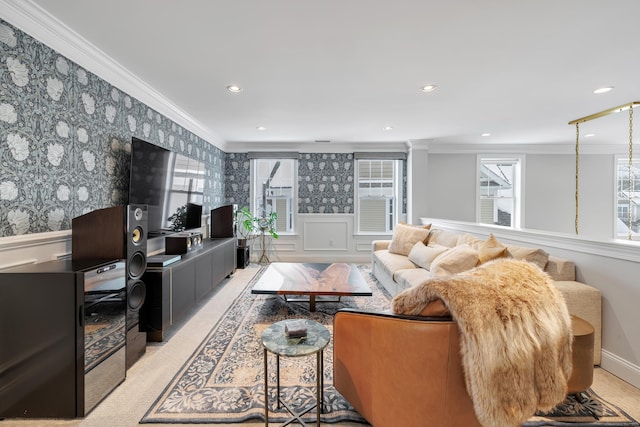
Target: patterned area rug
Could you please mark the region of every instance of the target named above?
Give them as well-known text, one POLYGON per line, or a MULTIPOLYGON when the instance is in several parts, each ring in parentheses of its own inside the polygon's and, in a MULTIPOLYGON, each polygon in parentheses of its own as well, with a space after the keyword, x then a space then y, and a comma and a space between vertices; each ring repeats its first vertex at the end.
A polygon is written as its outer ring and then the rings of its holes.
MULTIPOLYGON (((357 267, 372 288, 372 297, 342 297, 340 301, 319 303, 316 312, 310 312, 306 303, 286 303, 281 296, 251 295, 250 290, 263 271, 259 271, 245 288, 147 412, 140 423, 238 423, 264 420, 263 348, 260 339, 263 330, 276 321, 294 318, 307 318, 322 323, 332 332, 333 315, 338 309, 348 307, 369 310, 384 310, 389 308, 389 295, 371 274, 369 265, 357 267)), ((571 398, 548 414, 539 414, 523 425, 527 427, 544 426, 640 426, 618 408, 608 403, 590 390, 582 395, 583 404, 571 398)), ((282 358, 281 359, 281 395, 297 410, 313 405, 315 401, 315 357, 282 358)), ((324 423, 352 422, 367 423, 332 386, 333 347, 331 341, 324 354, 324 391, 325 411, 321 418, 324 423)), ((290 417, 284 408, 277 409, 270 404, 269 422, 286 422, 290 417)), ((269 355, 270 382, 269 387, 270 403, 275 402, 275 356, 269 355)), ((315 423, 315 409, 302 418, 310 423, 315 423)))

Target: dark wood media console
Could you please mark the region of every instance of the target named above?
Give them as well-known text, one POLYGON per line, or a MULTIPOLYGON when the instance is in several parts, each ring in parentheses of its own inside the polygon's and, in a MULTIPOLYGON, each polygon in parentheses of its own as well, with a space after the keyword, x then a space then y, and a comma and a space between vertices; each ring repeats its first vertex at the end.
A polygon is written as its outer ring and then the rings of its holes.
POLYGON ((165 332, 174 324, 183 319, 192 308, 236 269, 236 237, 204 239, 202 248, 182 255, 182 259, 164 267, 158 267, 148 266, 143 278, 146 285, 146 297, 145 302, 140 312, 140 325, 147 334, 147 341, 163 341, 165 332))

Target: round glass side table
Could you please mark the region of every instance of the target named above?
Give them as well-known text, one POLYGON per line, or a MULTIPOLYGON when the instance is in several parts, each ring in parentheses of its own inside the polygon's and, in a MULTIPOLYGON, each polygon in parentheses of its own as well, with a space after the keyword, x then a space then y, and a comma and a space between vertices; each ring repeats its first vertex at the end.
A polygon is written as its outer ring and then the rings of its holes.
POLYGON ((267 353, 270 352, 276 355, 277 401, 277 406, 279 409, 281 403, 290 414, 294 417, 283 425, 286 425, 296 420, 303 425, 302 416, 311 410, 317 408, 316 424, 320 427, 320 416, 323 405, 323 353, 330 340, 330 332, 325 326, 312 320, 304 319, 288 319, 271 324, 262 334, 262 342, 264 349, 265 399, 265 426, 268 426, 268 413, 269 409, 268 400, 268 368, 267 353), (316 394, 316 404, 311 406, 296 414, 292 408, 280 399, 280 356, 295 357, 313 355, 317 356, 316 367, 317 387, 316 394), (288 338, 285 333, 285 323, 293 320, 301 320, 306 323, 307 333, 306 338, 288 338))

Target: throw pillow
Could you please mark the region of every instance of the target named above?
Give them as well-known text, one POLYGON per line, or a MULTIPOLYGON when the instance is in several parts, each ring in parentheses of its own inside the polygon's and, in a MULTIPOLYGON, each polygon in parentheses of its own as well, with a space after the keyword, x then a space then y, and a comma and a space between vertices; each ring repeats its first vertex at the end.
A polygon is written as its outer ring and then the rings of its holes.
POLYGON ((438 245, 430 246, 426 246, 423 242, 419 241, 414 246, 411 250, 408 256, 409 260, 423 269, 430 270, 431 265, 435 258, 450 248, 438 245))
POLYGON ((542 269, 544 269, 547 263, 549 258, 549 254, 543 250, 538 248, 533 248, 514 246, 507 246, 507 255, 512 258, 520 260, 524 260, 533 263, 542 269))
POLYGON ((479 260, 478 253, 476 250, 467 245, 461 245, 444 252, 440 255, 432 262, 430 272, 432 277, 437 277, 451 275, 463 272, 472 269, 477 265, 479 260))
POLYGON ((407 256, 417 241, 427 242, 426 241, 429 235, 429 230, 430 226, 416 226, 400 223, 395 226, 393 236, 390 244, 388 248, 389 253, 392 253, 407 256))
POLYGON ((480 246, 485 242, 482 239, 466 233, 464 233, 459 236, 457 241, 457 245, 461 245, 466 244, 477 250, 481 247, 480 246))
POLYGON ((438 229, 432 229, 429 236, 428 244, 436 244, 448 247, 454 247, 457 245, 459 236, 458 234, 446 230, 438 229))
POLYGON ((507 247, 499 242, 497 240, 491 233, 489 238, 481 244, 478 250, 480 265, 494 259, 499 258, 506 257, 507 253, 507 247))

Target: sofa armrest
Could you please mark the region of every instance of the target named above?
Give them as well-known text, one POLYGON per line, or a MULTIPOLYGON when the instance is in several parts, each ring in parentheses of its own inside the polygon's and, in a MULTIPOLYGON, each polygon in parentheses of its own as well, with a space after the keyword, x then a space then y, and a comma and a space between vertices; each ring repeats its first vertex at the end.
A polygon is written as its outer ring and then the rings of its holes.
POLYGON ((372 252, 374 252, 380 250, 388 249, 389 246, 391 242, 391 240, 375 240, 373 241, 372 242, 372 252))
POLYGON ((466 390, 460 355, 460 346, 457 324, 449 317, 420 317, 396 315, 389 312, 368 312, 356 310, 339 310, 334 317, 334 386, 356 410, 372 424, 378 427, 403 425, 408 426, 480 426, 473 410, 473 404, 466 390))

